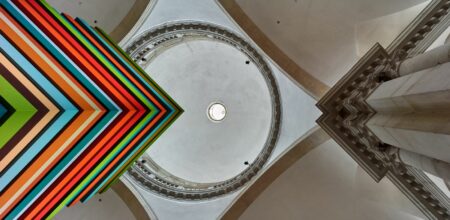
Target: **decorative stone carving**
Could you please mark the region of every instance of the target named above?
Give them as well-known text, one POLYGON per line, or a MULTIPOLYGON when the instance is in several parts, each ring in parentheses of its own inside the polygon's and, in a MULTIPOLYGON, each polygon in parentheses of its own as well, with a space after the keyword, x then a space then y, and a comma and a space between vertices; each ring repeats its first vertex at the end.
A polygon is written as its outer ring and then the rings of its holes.
POLYGON ((391 65, 390 57, 378 43, 350 70, 350 72, 340 81, 319 101, 317 105, 324 113, 318 120, 319 125, 331 135, 341 146, 345 145, 344 149, 374 178, 378 181, 384 176, 387 171, 387 167, 383 165, 382 159, 383 154, 376 150, 380 145, 380 141, 366 128, 365 124, 375 112, 370 107, 365 101, 365 98, 380 84, 379 79, 380 75, 385 75, 389 74, 391 65))
POLYGON ((380 76, 385 77, 394 77, 398 75, 395 72, 398 66, 393 57, 387 55, 386 51, 377 43, 355 66, 348 74, 319 101, 318 106, 324 114, 318 120, 319 125, 326 131, 377 181, 378 181, 386 175, 427 215, 432 219, 446 219, 450 216, 445 204, 440 203, 446 201, 434 199, 434 195, 422 188, 423 184, 418 181, 415 176, 410 173, 405 165, 399 162, 395 147, 383 143, 366 127, 366 123, 375 113, 365 101, 368 96, 373 92, 382 81, 379 80, 380 76))
POLYGON ((450 219, 449 202, 436 185, 432 184, 430 180, 423 177, 424 174, 405 165, 398 160, 398 153, 395 147, 382 143, 366 126, 367 121, 376 113, 364 100, 383 82, 398 77, 399 65, 406 57, 425 52, 426 46, 418 51, 416 46, 430 45, 422 41, 432 42, 439 36, 433 28, 440 27, 440 32, 444 31, 440 22, 448 22, 448 10, 450 6, 450 1, 442 0, 432 2, 423 12, 391 45, 386 51, 379 43, 372 47, 362 59, 316 104, 323 114, 317 121, 320 126, 370 175, 378 182, 386 175, 428 218, 433 219, 450 219))

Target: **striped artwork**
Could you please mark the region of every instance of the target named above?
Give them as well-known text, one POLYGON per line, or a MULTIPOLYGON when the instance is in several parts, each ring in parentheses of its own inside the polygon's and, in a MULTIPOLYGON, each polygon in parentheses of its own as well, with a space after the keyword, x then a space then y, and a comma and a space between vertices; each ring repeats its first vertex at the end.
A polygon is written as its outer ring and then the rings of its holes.
POLYGON ((0 219, 34 219, 51 218, 65 206, 70 206, 80 201, 84 202, 97 193, 105 191, 174 121, 182 112, 181 108, 138 66, 100 29, 91 27, 83 20, 59 13, 44 1, 30 0, 0 0, 0 176, 0 219))

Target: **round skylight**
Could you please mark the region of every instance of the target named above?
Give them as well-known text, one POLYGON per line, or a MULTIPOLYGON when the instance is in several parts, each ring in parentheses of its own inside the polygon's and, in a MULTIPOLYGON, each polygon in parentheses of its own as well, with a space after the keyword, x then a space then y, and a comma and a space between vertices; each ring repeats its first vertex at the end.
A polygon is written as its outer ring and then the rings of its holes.
POLYGON ((209 119, 214 122, 219 122, 223 121, 226 116, 226 110, 225 106, 221 103, 211 103, 213 104, 209 105, 207 114, 209 119))

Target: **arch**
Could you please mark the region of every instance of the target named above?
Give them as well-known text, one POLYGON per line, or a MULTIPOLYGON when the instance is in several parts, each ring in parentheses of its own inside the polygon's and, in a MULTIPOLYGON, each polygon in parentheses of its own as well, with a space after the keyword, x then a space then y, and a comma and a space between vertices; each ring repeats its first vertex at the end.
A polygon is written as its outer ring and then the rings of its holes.
POLYGON ((134 194, 126 185, 120 178, 116 183, 111 186, 111 187, 123 201, 128 207, 131 211, 135 217, 136 219, 143 220, 149 220, 151 219, 150 215, 145 208, 134 194))

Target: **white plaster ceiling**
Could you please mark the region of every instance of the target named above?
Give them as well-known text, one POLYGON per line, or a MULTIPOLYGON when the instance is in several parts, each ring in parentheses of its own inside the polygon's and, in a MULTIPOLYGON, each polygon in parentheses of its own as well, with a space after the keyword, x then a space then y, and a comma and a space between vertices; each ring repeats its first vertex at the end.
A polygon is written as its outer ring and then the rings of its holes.
POLYGON ((426 219, 423 215, 408 199, 401 191, 386 178, 377 183, 363 170, 356 163, 335 141, 329 140, 312 151, 293 165, 280 176, 253 202, 240 218, 244 220, 267 219, 277 219, 281 220, 296 219, 314 220, 319 219, 350 220, 364 219, 369 220, 413 220, 426 219))
POLYGON ((254 23, 285 53, 301 67, 318 79, 330 86, 338 81, 374 43, 380 42, 387 46, 419 12, 426 4, 426 3, 413 10, 408 10, 409 8, 428 1, 422 0, 337 0, 283 0, 279 1, 265 0, 237 0, 237 2, 254 23))
MULTIPOLYGON (((315 105, 315 100, 295 84, 266 57, 268 61, 271 69, 279 87, 282 105, 282 114, 280 134, 272 156, 268 162, 272 162, 275 158, 304 134, 315 125, 315 119, 319 116, 319 112, 315 105)), ((136 33, 135 40, 144 32, 156 26, 169 22, 188 20, 204 21, 218 25, 234 31, 239 35, 248 41, 251 40, 244 36, 240 30, 221 9, 215 1, 211 0, 162 0, 157 1, 151 13, 136 33)), ((135 184, 132 189, 140 192, 149 207, 159 219, 195 219, 204 220, 216 219, 225 210, 241 191, 240 190, 227 195, 202 201, 184 201, 165 198, 147 190, 136 184, 135 184)), ((161 138, 176 138, 176 136, 169 136, 171 127, 161 138)), ((243 65, 247 67, 244 61, 240 61, 243 57, 231 59, 241 63, 236 66, 243 65)), ((242 132, 242 138, 254 138, 249 135, 248 137, 246 132, 242 132)), ((158 148, 157 142, 148 150, 151 152, 153 148, 158 148)), ((134 181, 128 176, 122 177, 127 181, 134 181)), ((204 115, 206 110, 204 106, 199 114, 204 115)), ((187 158, 179 163, 190 163, 187 158)), ((235 162, 243 165, 242 158, 235 162)), ((221 166, 235 166, 226 163, 221 166)), ((177 102, 183 102, 183 100, 178 100, 174 97, 177 102)), ((150 75, 154 74, 152 71, 148 71, 150 75)), ((229 158, 228 162, 236 159, 229 158)), ((172 157, 168 157, 167 160, 172 160, 172 157)), ((132 39, 126 42, 134 42, 132 39)), ((173 126, 175 128, 177 120, 173 126)), ((195 129, 194 124, 191 128, 195 129)), ((229 67, 220 67, 226 69, 229 67)), ((241 149, 245 152, 247 149, 241 149)), ((156 82, 161 83, 157 79, 156 82)), ((172 95, 170 91, 167 92, 172 95)))

